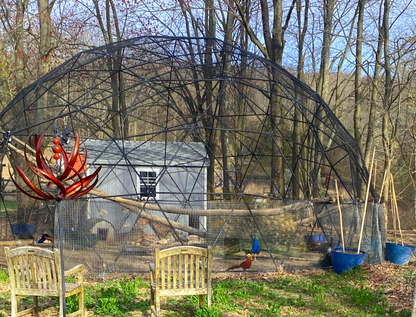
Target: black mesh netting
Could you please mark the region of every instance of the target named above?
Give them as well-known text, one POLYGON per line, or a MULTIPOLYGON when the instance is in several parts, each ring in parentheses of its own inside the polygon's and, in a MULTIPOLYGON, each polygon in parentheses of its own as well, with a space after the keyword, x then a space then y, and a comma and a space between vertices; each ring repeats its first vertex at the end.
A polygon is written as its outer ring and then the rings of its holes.
MULTIPOLYGON (((339 188, 346 247, 357 247, 361 227, 368 176, 357 144, 319 95, 278 65, 219 40, 199 38, 141 37, 81 52, 19 92, 0 114, 0 127, 4 137, 2 141, 1 232, 3 240, 30 238, 37 244, 43 233, 56 237, 55 201, 38 201, 22 195, 9 180, 9 172, 16 166, 26 167, 23 148, 29 161, 34 162, 33 137, 46 131, 43 154, 53 167, 52 136, 58 135, 70 154, 76 131, 81 137, 81 158, 88 162, 81 172, 90 174, 102 165, 97 186, 86 196, 62 202, 66 267, 81 262, 97 273, 145 271, 155 248, 162 248, 176 244, 213 245, 215 252, 214 270, 220 271, 244 259, 244 253, 251 252, 254 236, 258 241, 261 249, 250 270, 274 271, 281 265, 295 268, 329 264, 325 255, 329 247, 337 247, 340 235, 340 219, 336 201, 335 180, 339 188)), ((379 248, 384 226, 375 191, 370 190, 366 215, 362 248, 368 252, 368 261, 380 261, 379 248)), ((35 177, 32 182, 42 188, 46 185, 35 177)), ((52 247, 47 240, 38 246, 52 247)))

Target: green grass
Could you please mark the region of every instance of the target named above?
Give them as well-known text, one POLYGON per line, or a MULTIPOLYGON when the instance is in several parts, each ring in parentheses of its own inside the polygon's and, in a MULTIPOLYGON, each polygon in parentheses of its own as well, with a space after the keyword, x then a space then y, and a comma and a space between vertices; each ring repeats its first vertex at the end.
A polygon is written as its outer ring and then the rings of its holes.
MULTIPOLYGON (((1 201, 0 199, 0 217, 10 216, 14 216, 16 215, 17 207, 16 202, 12 201, 1 201)), ((1 317, 1 314, 0 316, 1 317)))
POLYGON ((388 306, 384 288, 371 289, 367 280, 368 273, 362 267, 339 276, 331 271, 320 274, 313 274, 306 276, 289 275, 276 277, 267 281, 239 280, 225 280, 214 284, 212 294, 213 308, 201 310, 197 307, 197 297, 180 298, 176 299, 169 298, 162 306, 163 310, 167 312, 166 316, 174 317, 185 316, 218 316, 226 315, 258 317, 279 316, 338 316, 355 317, 380 316, 403 317, 411 315, 409 310, 395 312, 395 308, 388 306))
POLYGON ((16 210, 17 206, 16 207, 16 202, 12 201, 4 201, 4 202, 0 200, 0 211, 5 211, 6 209, 10 211, 11 210, 16 210))
POLYGON ((0 282, 7 283, 9 282, 9 277, 8 270, 4 268, 0 268, 0 282))
MULTIPOLYGON (((162 308, 164 316, 173 317, 185 316, 208 317, 235 316, 263 317, 280 316, 335 316, 356 317, 379 316, 402 317, 411 316, 410 310, 395 312, 395 308, 388 306, 384 288, 372 289, 367 281, 368 273, 365 269, 359 268, 352 271, 339 275, 331 271, 312 273, 306 276, 286 274, 261 280, 245 280, 237 279, 223 280, 213 284, 212 295, 212 308, 205 307, 199 308, 199 296, 172 297, 162 300, 162 308)), ((116 279, 86 286, 85 303, 89 316, 114 316, 118 317, 139 316, 149 316, 149 283, 141 277, 132 278, 126 277, 122 279, 116 279)), ((0 312, 6 314, 10 309, 10 293, 6 292, 0 294, 0 304, 4 310, 0 312)), ((78 303, 76 298, 68 298, 67 303, 67 312, 76 311, 78 303)), ((0 270, 0 283, 7 284, 6 270, 0 270)), ((413 272, 402 274, 409 279, 408 283, 413 283, 413 272)), ((30 297, 22 300, 22 306, 31 302, 30 297)), ((58 302, 55 297, 54 301, 57 307, 58 302)), ((50 300, 45 298, 43 302, 50 300)))

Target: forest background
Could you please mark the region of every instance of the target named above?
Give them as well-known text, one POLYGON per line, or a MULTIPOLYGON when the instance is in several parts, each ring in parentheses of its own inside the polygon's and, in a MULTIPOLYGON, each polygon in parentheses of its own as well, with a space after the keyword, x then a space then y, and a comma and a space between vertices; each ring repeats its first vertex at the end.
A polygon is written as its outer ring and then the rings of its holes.
MULTIPOLYGON (((358 142, 368 167, 372 150, 376 146, 377 181, 381 182, 385 173, 394 177, 402 215, 410 221, 402 221, 410 228, 416 227, 416 136, 415 129, 416 119, 415 74, 416 52, 416 3, 410 0, 359 1, 309 0, 133 0, 86 0, 80 1, 52 0, 0 0, 0 110, 4 108, 19 90, 46 74, 52 69, 81 51, 138 36, 159 35, 217 38, 252 52, 283 66, 300 80, 316 90, 358 142)), ((35 120, 41 123, 43 114, 39 110, 35 120)), ((387 180, 383 195, 388 198, 389 188, 387 180)))

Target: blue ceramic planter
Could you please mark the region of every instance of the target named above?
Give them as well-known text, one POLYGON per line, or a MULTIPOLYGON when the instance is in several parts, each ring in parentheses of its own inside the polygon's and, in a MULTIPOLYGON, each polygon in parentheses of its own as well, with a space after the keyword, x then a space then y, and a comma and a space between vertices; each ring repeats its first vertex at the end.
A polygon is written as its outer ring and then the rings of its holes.
POLYGON ((33 225, 23 224, 11 224, 11 226, 12 234, 18 236, 18 238, 23 239, 29 239, 33 238, 33 234, 35 229, 35 226, 33 225))
POLYGON ((304 236, 304 239, 306 243, 311 244, 315 244, 324 243, 326 239, 324 234, 317 234, 313 235, 308 235, 304 236))
POLYGON ((387 260, 395 264, 402 265, 407 264, 410 260, 412 257, 415 250, 415 246, 406 246, 398 245, 394 243, 388 243, 390 242, 386 243, 386 260, 387 260))
POLYGON ((366 253, 362 250, 358 255, 356 249, 345 249, 346 252, 343 252, 342 248, 336 248, 331 251, 331 257, 333 269, 334 273, 340 274, 345 271, 348 271, 361 265, 362 265, 365 259, 366 253))

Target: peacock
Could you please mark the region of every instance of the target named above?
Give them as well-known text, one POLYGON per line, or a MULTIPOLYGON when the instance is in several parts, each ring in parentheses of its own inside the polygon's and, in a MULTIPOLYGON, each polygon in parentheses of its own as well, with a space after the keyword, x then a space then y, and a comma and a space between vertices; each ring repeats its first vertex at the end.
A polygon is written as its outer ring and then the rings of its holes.
POLYGON ((45 243, 43 242, 47 241, 51 243, 55 242, 54 241, 54 238, 53 237, 49 235, 44 233, 40 239, 39 238, 38 243, 45 243))
POLYGON ((255 262, 256 260, 256 254, 257 256, 260 252, 261 251, 260 246, 257 239, 256 234, 256 232, 254 232, 254 236, 253 243, 251 251, 252 256, 253 255, 255 262))

